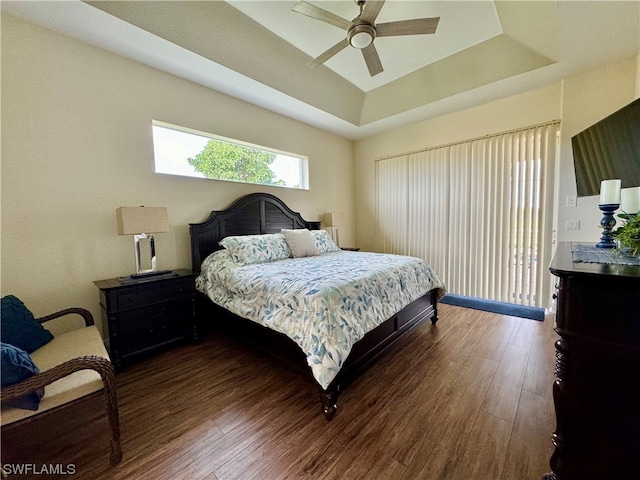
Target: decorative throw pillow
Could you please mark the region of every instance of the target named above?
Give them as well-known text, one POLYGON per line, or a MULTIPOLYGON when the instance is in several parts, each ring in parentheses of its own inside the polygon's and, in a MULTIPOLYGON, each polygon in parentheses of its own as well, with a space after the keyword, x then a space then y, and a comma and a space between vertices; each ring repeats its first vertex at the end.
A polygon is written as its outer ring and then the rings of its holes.
POLYGON ((312 230, 311 233, 314 241, 319 253, 327 253, 336 251, 340 251, 340 249, 335 243, 329 234, 326 230, 312 230))
MULTIPOLYGON (((1 385, 4 388, 17 383, 39 373, 39 369, 35 365, 27 352, 12 345, 4 343, 0 343, 1 385)), ((31 410, 37 410, 39 406, 40 400, 44 395, 44 387, 20 397, 3 402, 12 407, 31 410)))
POLYGON ((1 322, 0 341, 6 343, 13 345, 30 353, 44 345, 53 339, 53 335, 35 320, 34 316, 18 298, 12 295, 8 295, 1 298, 1 322))
POLYGON ((291 230, 287 229, 282 229, 281 231, 285 238, 294 258, 313 256, 318 255, 320 253, 317 248, 310 231, 307 229, 295 229, 291 230))
POLYGON ((226 237, 218 243, 229 251, 235 263, 239 265, 245 265, 269 262, 282 259, 289 258, 291 253, 283 235, 279 233, 275 234, 232 236, 226 237))

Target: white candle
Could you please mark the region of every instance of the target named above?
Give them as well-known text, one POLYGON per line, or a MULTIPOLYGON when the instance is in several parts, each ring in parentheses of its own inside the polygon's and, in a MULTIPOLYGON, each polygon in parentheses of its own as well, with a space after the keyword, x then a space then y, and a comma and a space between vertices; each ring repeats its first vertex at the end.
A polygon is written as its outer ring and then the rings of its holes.
POLYGON ((621 196, 621 179, 612 179, 610 180, 603 180, 601 183, 600 198, 599 205, 616 204, 620 204, 621 196))
POLYGON ((620 210, 625 213, 631 214, 635 214, 640 212, 640 186, 636 187, 626 188, 621 190, 621 203, 620 210))

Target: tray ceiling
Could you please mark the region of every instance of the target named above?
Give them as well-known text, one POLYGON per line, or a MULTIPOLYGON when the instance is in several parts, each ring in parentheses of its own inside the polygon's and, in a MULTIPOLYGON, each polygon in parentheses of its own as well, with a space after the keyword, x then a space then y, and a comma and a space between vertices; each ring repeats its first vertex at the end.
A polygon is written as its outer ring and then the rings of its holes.
MULTIPOLYGON (((343 30, 292 11, 295 1, 241 1, 101 1, 97 2, 61 1, 2 2, 1 10, 274 111, 354 139, 399 126, 557 82, 564 77, 609 62, 637 55, 640 48, 640 2, 504 1, 423 1, 387 0, 376 22, 380 23, 422 17, 441 17, 436 34, 378 38, 374 41, 385 71, 370 78, 360 51, 349 46, 318 68, 309 68, 306 63, 346 36, 343 30)), ((360 9, 350 0, 309 2, 351 21, 360 9)))

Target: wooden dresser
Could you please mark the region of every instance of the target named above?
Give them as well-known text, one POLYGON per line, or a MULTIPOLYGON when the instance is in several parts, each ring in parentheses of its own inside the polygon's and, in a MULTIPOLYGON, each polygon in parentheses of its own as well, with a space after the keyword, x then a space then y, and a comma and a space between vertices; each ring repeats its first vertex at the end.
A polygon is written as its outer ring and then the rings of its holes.
POLYGON ((552 472, 544 478, 562 480, 635 480, 640 479, 640 266, 630 266, 572 262, 571 243, 560 243, 549 270, 557 277, 557 300, 556 331, 560 337, 556 344, 556 380, 553 386, 554 403, 556 412, 556 429, 552 437, 555 449, 550 461, 552 472))

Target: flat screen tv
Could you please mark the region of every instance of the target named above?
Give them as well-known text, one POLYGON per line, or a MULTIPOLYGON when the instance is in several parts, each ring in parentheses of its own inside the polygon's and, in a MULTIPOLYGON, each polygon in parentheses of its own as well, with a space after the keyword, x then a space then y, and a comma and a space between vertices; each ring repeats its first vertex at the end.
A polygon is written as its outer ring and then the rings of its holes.
POLYGON ((572 145, 577 186, 577 194, 580 197, 600 194, 600 181, 610 179, 622 179, 622 188, 640 186, 640 98, 572 137, 572 145))

